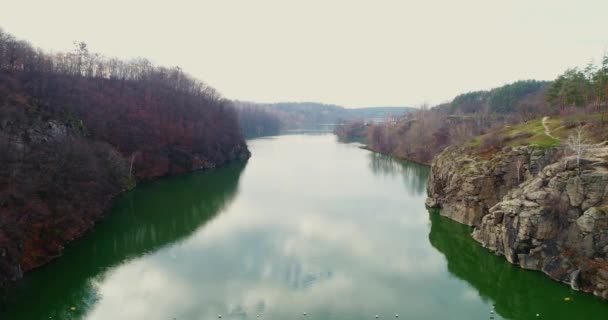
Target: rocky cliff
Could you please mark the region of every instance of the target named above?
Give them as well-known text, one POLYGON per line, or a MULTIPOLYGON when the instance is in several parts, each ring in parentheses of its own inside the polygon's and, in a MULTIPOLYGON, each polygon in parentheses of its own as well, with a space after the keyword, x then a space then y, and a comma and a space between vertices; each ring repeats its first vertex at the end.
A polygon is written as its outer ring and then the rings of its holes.
POLYGON ((540 149, 529 147, 507 148, 485 159, 472 155, 462 148, 451 148, 446 150, 433 161, 431 173, 429 177, 427 206, 441 208, 441 214, 454 220, 474 227, 473 238, 484 246, 497 254, 505 256, 508 261, 527 269, 542 271, 553 279, 570 284, 574 288, 608 299, 608 175, 607 148, 604 144, 592 147, 578 165, 575 157, 565 157, 561 148, 540 149))
POLYGON ((560 156, 559 150, 542 150, 531 147, 505 148, 488 159, 472 155, 464 147, 450 147, 433 159, 428 185, 428 192, 427 207, 441 207, 441 214, 461 223, 472 226, 478 226, 489 209, 499 202, 509 191, 520 183, 530 178, 543 167, 552 162, 560 156))

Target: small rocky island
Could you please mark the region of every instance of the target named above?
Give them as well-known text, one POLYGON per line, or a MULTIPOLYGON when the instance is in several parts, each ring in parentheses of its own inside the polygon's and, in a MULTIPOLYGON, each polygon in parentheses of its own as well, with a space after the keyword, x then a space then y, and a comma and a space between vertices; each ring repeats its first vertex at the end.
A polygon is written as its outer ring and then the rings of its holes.
POLYGON ((440 208, 441 215, 473 227, 472 237, 482 245, 498 255, 502 255, 510 262, 526 269, 541 271, 553 279, 570 285, 573 289, 591 293, 608 300, 608 142, 584 145, 586 151, 573 155, 563 146, 539 147, 534 145, 510 147, 506 146, 491 154, 475 152, 476 148, 467 145, 448 148, 434 159, 428 182, 428 192, 427 207, 440 208))

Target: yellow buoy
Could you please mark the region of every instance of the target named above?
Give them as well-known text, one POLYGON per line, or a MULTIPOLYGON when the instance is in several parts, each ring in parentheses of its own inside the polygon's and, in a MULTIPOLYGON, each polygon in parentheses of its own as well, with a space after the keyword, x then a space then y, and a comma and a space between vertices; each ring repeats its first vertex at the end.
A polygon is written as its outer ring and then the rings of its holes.
POLYGON ((73 307, 73 306, 69 309, 73 311, 74 310, 76 310, 76 307, 73 307))
POLYGON ((566 297, 565 296, 564 301, 569 301, 572 299, 570 297, 566 297))

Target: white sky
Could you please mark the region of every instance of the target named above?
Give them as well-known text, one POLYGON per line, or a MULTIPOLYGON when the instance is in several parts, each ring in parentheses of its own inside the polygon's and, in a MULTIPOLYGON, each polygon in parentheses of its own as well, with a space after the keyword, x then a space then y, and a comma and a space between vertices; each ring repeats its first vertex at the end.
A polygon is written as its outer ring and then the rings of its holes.
POLYGON ((448 100, 462 92, 489 88, 517 80, 530 78, 551 80, 568 67, 584 65, 592 59, 598 60, 608 47, 608 0, 428 0, 424 1, 354 0, 288 0, 146 1, 112 0, 97 1, 77 0, 0 0, 0 28, 45 49, 71 50, 74 39, 86 41, 92 51, 125 58, 146 57, 159 65, 178 66, 213 86, 228 98, 264 102, 293 101, 316 101, 353 107, 388 105, 417 105, 425 102, 436 103, 448 100))

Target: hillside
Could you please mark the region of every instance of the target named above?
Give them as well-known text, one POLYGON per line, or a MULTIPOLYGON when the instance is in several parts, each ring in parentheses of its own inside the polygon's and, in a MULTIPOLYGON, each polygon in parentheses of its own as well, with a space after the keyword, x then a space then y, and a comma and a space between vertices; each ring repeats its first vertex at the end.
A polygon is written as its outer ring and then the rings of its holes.
POLYGON ((368 147, 372 150, 421 163, 429 164, 435 155, 439 154, 446 147, 464 143, 476 136, 483 134, 493 129, 518 123, 542 114, 548 109, 544 98, 550 83, 531 80, 519 81, 486 91, 478 91, 462 94, 454 98, 451 102, 430 108, 421 108, 388 122, 369 125, 364 131, 357 129, 360 125, 352 121, 337 129, 336 133, 346 140, 355 138, 367 140, 368 147), (347 135, 357 135, 351 138, 347 135))
MULTIPOLYGON (((484 149, 529 142, 544 147, 549 147, 560 143, 560 138, 567 136, 568 130, 583 122, 603 122, 608 117, 599 113, 608 111, 608 54, 598 66, 590 64, 583 70, 576 68, 568 69, 554 81, 521 80, 488 90, 473 91, 458 95, 452 101, 429 108, 421 108, 391 121, 362 127, 361 123, 351 121, 336 129, 335 133, 343 140, 356 139, 365 139, 371 150, 422 163, 430 164, 433 158, 447 147, 467 143, 474 147, 481 145, 484 149), (553 137, 544 134, 545 126, 556 133, 553 137), (543 117, 550 117, 544 126, 541 121, 543 117), (593 113, 599 114, 591 117, 585 116, 593 113)), ((606 131, 604 126, 595 124, 590 127, 590 134, 599 139, 606 131)))
POLYGON ((577 130, 581 128, 584 135, 582 138, 588 143, 599 143, 608 140, 608 116, 602 113, 594 113, 590 114, 585 114, 566 116, 556 116, 531 119, 524 123, 500 127, 482 135, 475 137, 463 145, 474 154, 478 155, 489 156, 505 147, 514 147, 527 146, 534 147, 538 149, 546 149, 559 147, 568 143, 568 138, 577 134, 577 130))
POLYGON ((157 67, 144 59, 125 61, 90 53, 85 43, 79 43, 74 52, 49 54, 33 48, 29 43, 16 39, 0 30, 0 145, 3 151, 0 155, 0 251, 3 257, 0 261, 0 284, 21 277, 22 273, 44 264, 59 254, 66 243, 80 236, 100 218, 114 196, 134 186, 138 181, 215 167, 234 160, 247 158, 249 153, 238 124, 236 114, 230 102, 220 96, 211 88, 176 68, 157 67))

